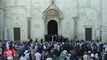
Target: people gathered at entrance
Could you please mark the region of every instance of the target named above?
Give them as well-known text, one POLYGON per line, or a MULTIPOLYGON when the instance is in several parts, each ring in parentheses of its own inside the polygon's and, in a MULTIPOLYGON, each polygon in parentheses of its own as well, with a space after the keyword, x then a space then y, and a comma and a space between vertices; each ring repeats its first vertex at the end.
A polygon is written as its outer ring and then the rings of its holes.
POLYGON ((0 41, 0 60, 107 60, 107 47, 106 43, 99 40, 92 40, 88 41, 80 40, 76 40, 65 38, 61 36, 53 35, 55 36, 46 35, 45 37, 45 41, 44 39, 38 40, 37 38, 35 41, 31 39, 28 41, 21 41, 17 42, 13 41, 0 41))

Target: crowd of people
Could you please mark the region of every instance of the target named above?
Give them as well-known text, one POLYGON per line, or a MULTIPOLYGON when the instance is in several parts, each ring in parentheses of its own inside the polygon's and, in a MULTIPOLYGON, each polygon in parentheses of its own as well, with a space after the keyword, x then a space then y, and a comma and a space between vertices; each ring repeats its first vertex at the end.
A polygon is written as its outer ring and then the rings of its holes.
POLYGON ((89 41, 88 42, 83 40, 71 40, 73 39, 69 40, 68 38, 61 37, 61 36, 59 37, 56 35, 53 36, 53 38, 51 38, 47 35, 46 34, 45 39, 44 41, 42 38, 40 42, 37 41, 40 41, 36 39, 35 41, 31 39, 29 39, 29 41, 18 42, 12 41, 2 41, 1 39, 0 44, 0 60, 107 60, 107 47, 106 43, 105 43, 101 41, 95 40, 97 41, 93 40, 89 41))

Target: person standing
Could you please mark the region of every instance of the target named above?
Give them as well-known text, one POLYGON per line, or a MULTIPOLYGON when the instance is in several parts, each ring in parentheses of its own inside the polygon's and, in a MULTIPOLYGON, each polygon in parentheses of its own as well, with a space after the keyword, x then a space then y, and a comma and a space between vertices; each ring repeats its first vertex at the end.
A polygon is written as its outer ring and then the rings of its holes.
POLYGON ((91 55, 91 51, 88 51, 88 55, 87 60, 93 60, 92 56, 91 55))
POLYGON ((2 57, 2 53, 3 55, 2 51, 3 51, 1 47, 1 44, 0 47, 0 60, 2 57))
POLYGON ((15 55, 16 57, 16 53, 15 49, 9 48, 10 49, 5 49, 4 53, 6 57, 7 60, 14 60, 15 55))
POLYGON ((88 56, 86 52, 85 52, 83 56, 83 60, 88 60, 88 56))
POLYGON ((104 56, 104 60, 107 60, 107 51, 104 56))
POLYGON ((24 53, 20 58, 20 60, 27 60, 26 56, 25 55, 24 53))
POLYGON ((36 52, 35 55, 35 60, 42 60, 42 56, 41 56, 40 52, 36 52))
POLYGON ((97 52, 95 55, 95 60, 100 60, 97 52))

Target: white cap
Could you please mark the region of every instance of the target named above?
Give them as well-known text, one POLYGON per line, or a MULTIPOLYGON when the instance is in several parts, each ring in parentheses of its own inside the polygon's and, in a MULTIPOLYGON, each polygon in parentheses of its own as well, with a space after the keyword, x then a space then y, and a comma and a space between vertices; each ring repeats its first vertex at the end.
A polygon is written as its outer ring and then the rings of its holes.
POLYGON ((25 50, 24 54, 28 53, 28 50, 25 50))
POLYGON ((68 54, 68 56, 71 56, 71 54, 68 54))
POLYGON ((88 53, 86 52, 85 50, 84 54, 88 53))
POLYGON ((88 53, 91 53, 91 51, 88 51, 88 53))
POLYGON ((98 56, 98 53, 94 54, 97 56, 98 56))
POLYGON ((92 52, 91 57, 94 57, 94 54, 92 52))

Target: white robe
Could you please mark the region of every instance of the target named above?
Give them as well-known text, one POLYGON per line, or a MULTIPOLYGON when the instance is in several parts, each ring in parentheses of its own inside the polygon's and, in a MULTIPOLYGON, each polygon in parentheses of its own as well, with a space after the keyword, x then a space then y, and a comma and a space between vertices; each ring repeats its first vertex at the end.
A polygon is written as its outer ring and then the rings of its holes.
POLYGON ((88 58, 89 57, 85 54, 83 57, 84 60, 87 60, 88 58))
POLYGON ((41 60, 41 55, 38 51, 36 54, 35 52, 35 60, 41 60))
POLYGON ((20 56, 20 60, 27 60, 27 58, 22 56, 21 58, 20 56))

